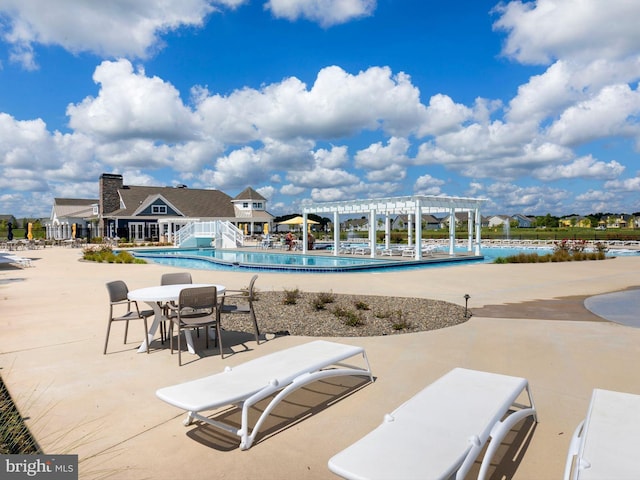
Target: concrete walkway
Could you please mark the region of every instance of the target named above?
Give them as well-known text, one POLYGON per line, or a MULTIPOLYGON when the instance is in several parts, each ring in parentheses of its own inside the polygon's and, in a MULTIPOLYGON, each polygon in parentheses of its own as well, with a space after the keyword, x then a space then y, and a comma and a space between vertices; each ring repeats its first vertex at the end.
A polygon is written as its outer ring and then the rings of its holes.
MULTIPOLYGON (((300 390, 279 408, 257 443, 249 451, 239 451, 236 439, 199 424, 185 428, 181 422, 183 413, 155 398, 156 389, 211 374, 262 355, 311 340, 298 337, 278 337, 257 346, 250 333, 226 332, 226 358, 221 360, 216 350, 197 349, 201 355, 185 355, 186 365, 178 368, 176 357, 156 341, 149 355, 135 353, 142 338, 142 328, 132 323, 129 342, 122 345, 123 326, 113 326, 108 355, 102 355, 108 309, 105 282, 123 278, 131 289, 158 284, 161 273, 176 269, 158 265, 91 264, 79 261, 81 250, 59 247, 20 253, 33 259, 34 268, 0 267, 0 373, 45 452, 79 454, 81 479, 104 478, 107 472, 119 479, 209 478, 314 479, 334 478, 327 468, 327 459, 380 424, 384 415, 455 366, 526 377, 530 383, 541 421, 526 437, 522 454, 514 463, 506 456, 494 459, 499 472, 512 479, 560 479, 571 434, 585 414, 594 387, 640 394, 637 365, 640 354, 640 329, 606 321, 558 320, 548 307, 549 302, 564 298, 605 294, 637 287, 640 256, 603 261, 521 265, 478 264, 400 272, 337 274, 309 274, 261 273, 256 287, 262 291, 298 288, 304 291, 386 295, 433 298, 463 304, 467 293, 473 317, 462 325, 436 331, 381 337, 331 339, 365 347, 377 380, 330 404, 347 384, 300 390), (515 314, 508 318, 476 315, 486 307, 509 305, 515 314), (518 315, 517 304, 529 305, 527 316, 518 315), (535 302, 547 302, 535 317, 535 302)), ((224 272, 193 270, 194 282, 222 283, 231 288, 246 287, 253 272, 224 272)))

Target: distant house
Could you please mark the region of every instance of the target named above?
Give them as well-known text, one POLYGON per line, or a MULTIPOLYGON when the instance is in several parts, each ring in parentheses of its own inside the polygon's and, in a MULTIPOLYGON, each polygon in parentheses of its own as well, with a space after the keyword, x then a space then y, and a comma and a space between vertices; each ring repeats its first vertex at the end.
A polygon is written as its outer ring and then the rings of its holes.
POLYGON ((513 221, 517 222, 517 227, 522 228, 530 228, 534 226, 535 224, 536 219, 534 217, 530 217, 522 214, 516 214, 511 217, 511 221, 513 221))
POLYGON ((72 238, 74 227, 77 237, 91 236, 127 238, 131 241, 172 241, 174 235, 182 226, 195 221, 228 221, 243 229, 246 224, 248 233, 262 232, 265 224, 270 225, 274 217, 266 209, 267 200, 249 186, 234 198, 219 190, 191 189, 183 185, 172 187, 124 186, 123 175, 103 173, 99 180, 99 199, 55 199, 51 217, 46 224, 47 238, 72 238))
POLYGON ((341 230, 353 232, 356 231, 368 231, 369 227, 369 222, 367 218, 362 218, 358 219, 349 219, 341 223, 341 230))
POLYGON ((591 220, 587 217, 576 215, 566 217, 559 219, 559 225, 561 226, 571 228, 569 227, 591 228, 591 220))
POLYGON ((488 226, 491 227, 502 227, 506 224, 511 222, 511 216, 507 215, 493 215, 495 216, 490 216, 488 220, 488 226))
MULTIPOLYGON (((436 230, 441 228, 441 220, 438 218, 430 214, 422 215, 422 228, 426 230, 436 230)), ((409 222, 409 216, 405 214, 403 215, 399 215, 392 220, 391 225, 392 230, 402 230, 406 229, 409 222)), ((415 218, 411 218, 412 224, 414 224, 415 218)))

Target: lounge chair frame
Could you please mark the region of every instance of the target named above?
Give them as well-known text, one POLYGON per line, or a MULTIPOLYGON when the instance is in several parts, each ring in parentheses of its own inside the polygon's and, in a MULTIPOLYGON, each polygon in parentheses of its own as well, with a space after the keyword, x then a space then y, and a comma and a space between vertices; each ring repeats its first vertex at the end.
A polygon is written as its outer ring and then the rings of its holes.
POLYGON ((465 369, 456 368, 427 387, 385 417, 381 425, 363 438, 330 459, 328 465, 331 471, 347 479, 382 479, 386 478, 421 479, 464 479, 487 443, 490 439, 480 467, 478 478, 483 480, 487 475, 491 460, 506 434, 520 421, 530 415, 537 422, 537 416, 527 379, 465 369), (525 393, 528 398, 528 405, 516 402, 518 398, 525 393))
POLYGON ((640 439, 640 416, 637 412, 640 408, 640 395, 594 388, 585 420, 580 423, 574 433, 568 451, 563 479, 567 480, 611 478, 612 479, 640 479, 640 465, 637 460, 638 443, 640 439))
POLYGON ((338 376, 367 375, 372 383, 374 380, 364 348, 320 340, 282 350, 233 367, 227 367, 220 373, 158 390, 156 394, 160 399, 172 405, 187 411, 187 416, 183 423, 188 427, 195 419, 240 437, 240 449, 245 450, 251 447, 263 423, 277 405, 292 392, 319 380, 338 376), (234 405, 241 409, 241 424, 240 428, 210 418, 199 413, 230 405, 234 405), (252 429, 249 425, 249 410, 257 403, 277 393, 262 412, 252 429), (362 356, 365 368, 343 363, 343 361, 355 356, 362 356))

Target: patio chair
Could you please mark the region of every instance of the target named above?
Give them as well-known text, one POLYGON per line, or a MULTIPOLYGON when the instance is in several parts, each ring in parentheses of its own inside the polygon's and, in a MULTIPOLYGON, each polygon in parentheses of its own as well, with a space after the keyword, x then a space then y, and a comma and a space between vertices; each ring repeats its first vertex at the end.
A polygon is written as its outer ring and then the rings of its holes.
POLYGON ((640 479, 640 465, 636 457, 640 438, 640 395, 598 389, 594 389, 585 420, 578 426, 571 440, 566 462, 564 476, 564 480, 613 479, 640 479))
POLYGON ((111 326, 113 322, 123 321, 126 322, 125 326, 124 343, 126 344, 127 340, 128 330, 130 320, 143 320, 144 326, 144 338, 147 354, 149 350, 148 328, 147 319, 154 314, 154 310, 140 310, 136 301, 128 300, 128 288, 125 282, 120 280, 110 282, 106 283, 110 303, 108 325, 103 353, 106 355, 111 326), (125 309, 125 312, 118 315, 116 312, 120 312, 125 309))
POLYGON ((255 275, 251 278, 248 289, 232 290, 225 290, 220 307, 219 306, 221 315, 228 314, 238 314, 249 315, 253 323, 256 342, 259 345, 259 336, 260 334, 258 326, 253 303, 255 299, 255 294, 254 285, 259 275, 255 275), (234 303, 225 303, 229 298, 234 303))
MULTIPOLYGON (((173 272, 171 273, 166 273, 161 275, 161 285, 193 284, 190 272, 173 272)), ((169 310, 177 307, 174 301, 163 304, 163 309, 165 316, 169 317, 169 310)), ((167 335, 165 322, 160 322, 160 332, 161 342, 163 345, 167 335)))
POLYGON ((412 479, 464 479, 489 439, 489 443, 482 461, 478 478, 484 479, 493 456, 504 436, 517 422, 530 415, 537 421, 527 379, 485 372, 456 368, 425 388, 384 418, 381 425, 364 437, 329 460, 328 467, 333 473, 348 479, 389 479, 393 478, 412 479), (526 392, 529 405, 521 405, 515 401, 526 392))
POLYGON ((234 367, 225 367, 223 372, 191 381, 160 389, 155 393, 159 399, 188 412, 184 425, 188 427, 195 419, 241 437, 240 449, 245 450, 251 447, 262 424, 278 404, 292 392, 313 382, 334 376, 366 375, 373 383, 373 378, 365 351, 360 347, 319 340, 286 349, 254 359, 234 367), (199 413, 232 405, 241 409, 241 427, 212 419, 199 413), (267 406, 260 406, 260 416, 251 430, 249 426, 249 411, 253 406, 267 398, 272 398, 267 406), (342 362, 354 356, 362 356, 366 367, 356 367, 342 362))
POLYGON ((206 347, 208 348, 209 335, 208 328, 212 326, 216 328, 216 336, 215 343, 219 346, 221 358, 223 354, 220 324, 219 320, 220 318, 217 300, 217 288, 214 286, 186 288, 181 290, 175 314, 170 317, 171 324, 169 333, 170 337, 170 346, 172 355, 174 350, 173 341, 173 332, 174 326, 177 327, 178 357, 179 366, 182 366, 181 357, 181 333, 183 330, 205 328, 206 347))

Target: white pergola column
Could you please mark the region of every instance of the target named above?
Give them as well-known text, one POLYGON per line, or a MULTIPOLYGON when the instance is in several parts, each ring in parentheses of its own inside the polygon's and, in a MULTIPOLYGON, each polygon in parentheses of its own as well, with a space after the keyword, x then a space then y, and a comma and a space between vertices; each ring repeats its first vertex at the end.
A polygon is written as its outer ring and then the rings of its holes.
POLYGON ((302 235, 302 254, 306 254, 308 250, 308 243, 307 239, 308 231, 308 221, 307 214, 303 212, 303 220, 302 227, 303 231, 301 237, 302 235))
POLYGON ((456 221, 455 213, 455 209, 451 207, 449 214, 449 255, 454 255, 455 237, 455 219, 456 221))
POLYGON ((371 258, 375 258, 376 252, 376 212, 373 208, 369 213, 369 236, 370 250, 371 250, 370 254, 371 258))
POLYGON ((475 227, 476 231, 475 238, 475 255, 480 255, 481 243, 481 215, 480 210, 478 207, 475 211, 475 227))
POLYGON ((409 211, 407 214, 408 221, 407 230, 408 231, 407 244, 408 247, 411 247, 413 243, 412 236, 413 225, 412 224, 412 215, 409 211))
POLYGON ((338 256, 339 251, 340 235, 340 229, 339 214, 337 210, 332 213, 334 213, 333 217, 334 231, 334 249, 333 254, 334 256, 338 256))
POLYGON ((415 213, 416 232, 415 247, 415 259, 419 261, 422 257, 422 217, 422 212, 420 203, 416 200, 415 213))
POLYGON ((472 252, 473 238, 473 233, 474 229, 473 228, 474 224, 472 212, 470 209, 467 213, 468 213, 468 244, 467 248, 468 252, 472 252))
POLYGON ((390 242, 391 226, 390 217, 388 213, 387 213, 385 217, 385 249, 389 249, 390 247, 390 242))

